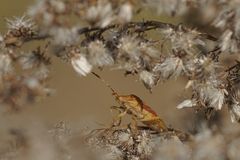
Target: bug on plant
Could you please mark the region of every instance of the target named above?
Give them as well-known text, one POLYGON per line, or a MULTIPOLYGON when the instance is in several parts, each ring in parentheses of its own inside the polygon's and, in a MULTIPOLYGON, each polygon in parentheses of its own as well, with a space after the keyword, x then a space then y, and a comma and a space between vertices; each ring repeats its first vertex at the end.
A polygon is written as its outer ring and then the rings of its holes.
POLYGON ((98 78, 112 91, 112 95, 114 96, 116 100, 120 105, 121 106, 117 107, 114 108, 120 110, 120 112, 118 116, 117 117, 118 120, 122 120, 120 119, 127 114, 131 115, 134 121, 139 122, 141 122, 148 127, 153 130, 159 132, 168 131, 168 129, 165 123, 157 114, 152 108, 147 105, 137 96, 133 94, 127 95, 120 95, 103 79, 97 74, 93 72, 91 73, 98 78))

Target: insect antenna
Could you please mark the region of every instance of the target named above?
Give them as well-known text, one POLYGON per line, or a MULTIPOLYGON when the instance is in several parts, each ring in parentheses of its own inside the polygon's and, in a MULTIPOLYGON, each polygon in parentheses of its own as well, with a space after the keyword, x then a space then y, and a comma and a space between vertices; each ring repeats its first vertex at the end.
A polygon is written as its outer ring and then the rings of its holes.
POLYGON ((94 76, 101 80, 112 92, 112 95, 118 97, 119 96, 117 92, 111 87, 111 85, 102 78, 100 77, 101 76, 94 72, 91 72, 94 76))

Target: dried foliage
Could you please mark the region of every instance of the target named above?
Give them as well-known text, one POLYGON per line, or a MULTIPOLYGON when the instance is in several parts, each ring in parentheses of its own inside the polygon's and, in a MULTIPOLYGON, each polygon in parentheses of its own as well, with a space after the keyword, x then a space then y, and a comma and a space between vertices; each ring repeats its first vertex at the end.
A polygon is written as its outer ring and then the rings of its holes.
MULTIPOLYGON (((1 110, 16 111, 21 109, 27 104, 35 102, 47 96, 51 95, 52 91, 48 86, 49 72, 52 57, 58 57, 64 63, 69 63, 79 76, 88 76, 94 68, 103 69, 107 67, 122 70, 128 75, 137 75, 146 88, 150 91, 160 82, 164 83, 171 79, 183 78, 187 80, 185 89, 189 90, 192 94, 190 98, 183 100, 177 107, 178 109, 187 108, 192 108, 197 112, 204 112, 204 116, 208 119, 225 107, 228 109, 232 123, 240 123, 240 62, 237 58, 240 51, 240 0, 160 0, 156 1, 144 0, 91 0, 87 1, 81 0, 40 0, 28 9, 25 16, 6 19, 7 31, 0 36, 0 96, 1 110), (181 24, 174 24, 153 20, 133 21, 134 15, 150 10, 157 15, 175 16, 186 20, 181 24), (28 51, 24 51, 24 46, 35 41, 40 42, 38 47, 28 51), (196 23, 190 15, 197 12, 200 20, 196 23), (192 27, 187 23, 191 23, 192 27)), ((82 133, 71 135, 70 129, 62 122, 44 136, 41 143, 38 138, 39 133, 26 132, 20 128, 5 128, 7 132, 0 141, 0 160, 23 159, 110 159, 129 159, 133 160, 150 159, 156 160, 161 159, 192 159, 196 160, 217 159, 239 159, 238 150, 240 146, 239 127, 235 129, 221 126, 198 129, 195 133, 187 133, 170 127, 149 107, 138 97, 134 95, 120 96, 113 89, 113 94, 119 104, 118 125, 115 120, 110 127, 94 130, 90 129, 82 133), (126 126, 120 122, 125 113, 135 120, 126 126), (46 155, 36 155, 39 147, 46 155), (142 122, 145 126, 139 126, 138 122, 142 122)), ((26 127, 29 132, 34 128, 26 127)), ((47 132, 45 127, 40 132, 47 132)), ((99 78, 104 80, 95 74, 99 78)))
POLYGON ((203 127, 197 134, 186 141, 181 141, 174 131, 171 131, 163 133, 157 133, 145 128, 139 128, 136 133, 131 127, 113 128, 109 128, 93 130, 85 130, 71 129, 67 123, 62 121, 58 123, 53 127, 49 128, 41 127, 36 128, 32 126, 24 127, 21 129, 16 129, 6 128, 8 132, 1 136, 0 158, 5 160, 20 159, 40 159, 53 160, 57 159, 64 160, 68 159, 93 160, 123 160, 127 159, 136 160, 145 160, 150 159, 157 160, 161 159, 166 160, 170 159, 177 160, 188 160, 192 159, 197 160, 227 159, 236 160, 239 158, 238 149, 240 144, 239 137, 239 129, 227 128, 221 133, 219 131, 213 130, 203 127))

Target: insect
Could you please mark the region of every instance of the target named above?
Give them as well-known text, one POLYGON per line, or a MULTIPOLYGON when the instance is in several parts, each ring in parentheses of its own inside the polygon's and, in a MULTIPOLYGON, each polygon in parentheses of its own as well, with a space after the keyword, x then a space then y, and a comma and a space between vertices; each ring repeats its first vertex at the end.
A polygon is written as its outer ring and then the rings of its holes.
POLYGON ((120 119, 127 114, 131 115, 133 119, 137 122, 141 122, 142 123, 151 129, 158 132, 168 131, 168 129, 165 123, 152 108, 147 105, 137 96, 133 94, 127 95, 120 95, 103 79, 97 74, 93 72, 91 73, 98 78, 112 91, 112 95, 114 96, 116 100, 120 105, 121 106, 116 108, 119 110, 121 110, 121 111, 117 117, 119 119, 120 119))

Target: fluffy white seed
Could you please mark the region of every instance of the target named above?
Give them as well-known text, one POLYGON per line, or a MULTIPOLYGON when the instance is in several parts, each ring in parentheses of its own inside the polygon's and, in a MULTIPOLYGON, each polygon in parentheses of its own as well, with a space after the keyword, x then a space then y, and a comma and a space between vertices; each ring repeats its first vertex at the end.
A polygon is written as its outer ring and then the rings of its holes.
POLYGON ((74 69, 78 74, 82 76, 86 76, 87 74, 91 72, 92 68, 92 66, 88 61, 84 55, 76 55, 71 59, 71 63, 74 69))
POLYGON ((121 22, 123 23, 131 21, 133 15, 132 14, 132 8, 131 4, 127 3, 123 4, 120 8, 120 11, 118 17, 120 21, 121 22))
POLYGON ((155 72, 160 72, 162 77, 165 79, 172 78, 170 77, 177 78, 179 76, 180 76, 184 69, 183 63, 181 59, 177 57, 171 57, 166 59, 164 59, 166 60, 162 63, 156 65, 153 70, 155 72))
POLYGON ((188 99, 186 100, 185 100, 176 107, 178 109, 187 108, 194 107, 196 105, 196 101, 194 100, 188 99))
POLYGON ((239 121, 240 119, 240 105, 238 104, 235 104, 231 105, 231 106, 229 110, 230 115, 232 123, 233 122, 234 123, 239 121))

